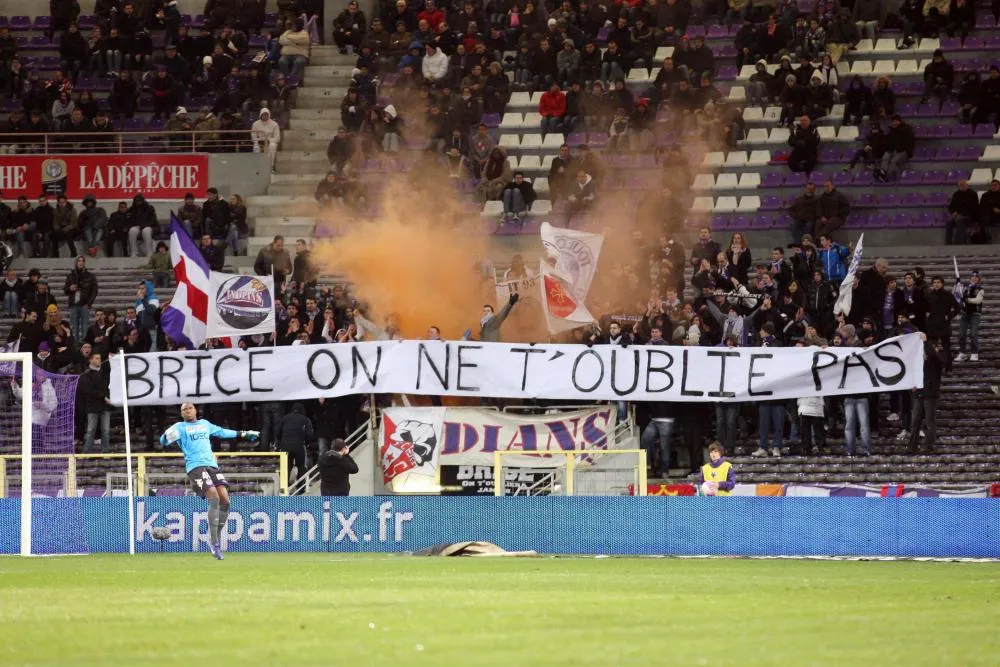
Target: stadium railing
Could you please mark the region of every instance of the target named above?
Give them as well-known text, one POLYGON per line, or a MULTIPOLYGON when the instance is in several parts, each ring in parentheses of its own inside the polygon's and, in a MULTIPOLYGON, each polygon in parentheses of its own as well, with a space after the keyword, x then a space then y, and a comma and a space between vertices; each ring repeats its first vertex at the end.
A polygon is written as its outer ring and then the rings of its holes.
MULTIPOLYGON (((319 473, 318 466, 314 465, 301 475, 290 485, 288 485, 287 495, 309 495, 312 486, 319 482, 319 473)), ((365 441, 374 438, 374 432, 370 429, 372 428, 371 421, 367 421, 350 434, 346 440, 349 447, 352 453, 358 449, 365 441)))
POLYGON ((200 152, 248 152, 252 149, 251 131, 243 129, 203 131, 120 131, 108 132, 94 131, 75 134, 63 132, 41 133, 12 133, 0 134, 0 154, 101 153, 111 154, 161 152, 181 153, 200 152))
MULTIPOLYGON (((183 470, 183 458, 181 453, 133 453, 135 468, 135 496, 147 496, 150 490, 149 476, 160 479, 176 476, 181 482, 181 486, 186 486, 183 470), (156 462, 161 460, 173 460, 177 462, 172 471, 153 470, 156 462)), ((109 453, 105 454, 39 454, 32 457, 34 461, 66 462, 65 470, 60 464, 52 476, 57 478, 55 487, 63 490, 65 497, 76 497, 78 489, 78 476, 82 462, 118 460, 122 461, 119 471, 125 470, 125 453, 109 453)), ((276 472, 261 473, 254 476, 262 480, 277 478, 277 495, 288 495, 288 454, 284 452, 216 452, 223 474, 236 480, 246 480, 250 474, 226 470, 226 460, 236 458, 247 459, 276 460, 276 472)), ((0 455, 0 498, 6 497, 9 486, 9 477, 19 477, 19 472, 9 471, 10 463, 20 463, 21 455, 0 455)), ((104 476, 118 474, 111 471, 103 471, 104 476)))

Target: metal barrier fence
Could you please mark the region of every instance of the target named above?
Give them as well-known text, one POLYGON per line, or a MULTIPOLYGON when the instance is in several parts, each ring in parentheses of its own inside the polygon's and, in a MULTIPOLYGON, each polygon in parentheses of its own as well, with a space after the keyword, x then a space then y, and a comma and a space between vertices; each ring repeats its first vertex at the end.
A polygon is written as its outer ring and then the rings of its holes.
POLYGON ((212 131, 111 131, 93 129, 84 132, 74 133, 65 131, 48 133, 0 133, 0 154, 100 153, 140 153, 166 151, 179 153, 200 152, 250 152, 253 146, 251 131, 244 129, 232 129, 212 131))

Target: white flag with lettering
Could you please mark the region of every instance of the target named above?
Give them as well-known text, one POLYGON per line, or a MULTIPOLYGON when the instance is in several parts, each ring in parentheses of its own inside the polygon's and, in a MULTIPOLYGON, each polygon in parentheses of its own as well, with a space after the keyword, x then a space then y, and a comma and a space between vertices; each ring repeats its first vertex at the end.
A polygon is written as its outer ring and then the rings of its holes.
POLYGON ((594 319, 586 307, 585 302, 597 268, 597 264, 603 241, 603 235, 555 227, 546 222, 541 225, 541 235, 545 256, 541 265, 541 292, 549 333, 557 333, 573 329, 590 323, 594 319))
POLYGON ((834 313, 847 315, 851 312, 853 297, 853 282, 859 266, 863 251, 863 242, 864 234, 862 233, 858 240, 846 275, 841 284, 839 295, 834 307, 834 313))

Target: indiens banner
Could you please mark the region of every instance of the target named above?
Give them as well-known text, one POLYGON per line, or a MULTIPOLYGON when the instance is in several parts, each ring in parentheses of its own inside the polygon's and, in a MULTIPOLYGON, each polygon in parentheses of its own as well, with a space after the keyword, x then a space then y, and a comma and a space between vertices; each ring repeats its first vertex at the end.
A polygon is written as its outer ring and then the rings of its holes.
POLYGON ((206 330, 206 336, 211 338, 249 335, 258 333, 269 334, 275 332, 274 290, 273 276, 262 276, 229 274, 212 271, 210 277, 210 306, 207 313, 208 319, 206 330))
MULTIPOLYGON (((379 441, 384 483, 389 484, 398 479, 395 490, 400 490, 399 483, 414 489, 413 475, 434 478, 438 466, 465 466, 465 481, 479 480, 486 483, 474 486, 492 489, 492 472, 487 474, 477 467, 493 467, 495 451, 514 451, 531 452, 532 456, 508 458, 505 464, 530 466, 544 463, 548 452, 558 453, 606 448, 608 439, 615 426, 617 413, 615 407, 606 406, 544 415, 528 415, 500 412, 492 409, 427 407, 387 408, 382 412, 382 429, 379 441)), ((450 486, 451 471, 441 479, 443 485, 450 486)))
POLYGON ((95 154, 51 155, 0 155, 0 186, 5 198, 11 199, 23 195, 33 200, 43 192, 52 197, 63 194, 72 200, 78 200, 87 194, 92 194, 98 199, 130 199, 138 193, 149 199, 183 199, 186 193, 191 192, 198 198, 204 197, 209 184, 209 160, 206 154, 185 154, 95 154))
MULTIPOLYGON (((391 341, 203 351, 178 351, 124 356, 129 405, 170 405, 185 402, 304 400, 353 394, 384 393, 476 397, 495 397, 585 400, 704 402, 782 400, 804 397, 908 390, 923 386, 923 345, 919 333, 889 339, 869 348, 731 348, 705 347, 515 344, 466 341, 391 341)), ((112 402, 121 406, 124 396, 118 368, 123 356, 112 358, 112 402)))

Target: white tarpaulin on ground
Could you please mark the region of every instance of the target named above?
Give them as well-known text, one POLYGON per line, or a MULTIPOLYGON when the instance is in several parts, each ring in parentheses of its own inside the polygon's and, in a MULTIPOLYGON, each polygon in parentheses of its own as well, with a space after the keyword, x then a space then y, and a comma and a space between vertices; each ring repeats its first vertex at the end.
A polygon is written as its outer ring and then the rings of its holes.
MULTIPOLYGON (((468 341, 393 341, 150 353, 123 356, 130 405, 174 405, 189 401, 199 403, 234 401, 288 401, 371 393, 574 400, 638 400, 699 402, 781 400, 820 395, 837 395, 906 390, 923 386, 923 344, 918 333, 886 340, 869 348, 748 348, 582 345, 495 343, 468 341)), ((123 393, 119 372, 122 355, 112 357, 111 400, 121 406, 123 393)))

